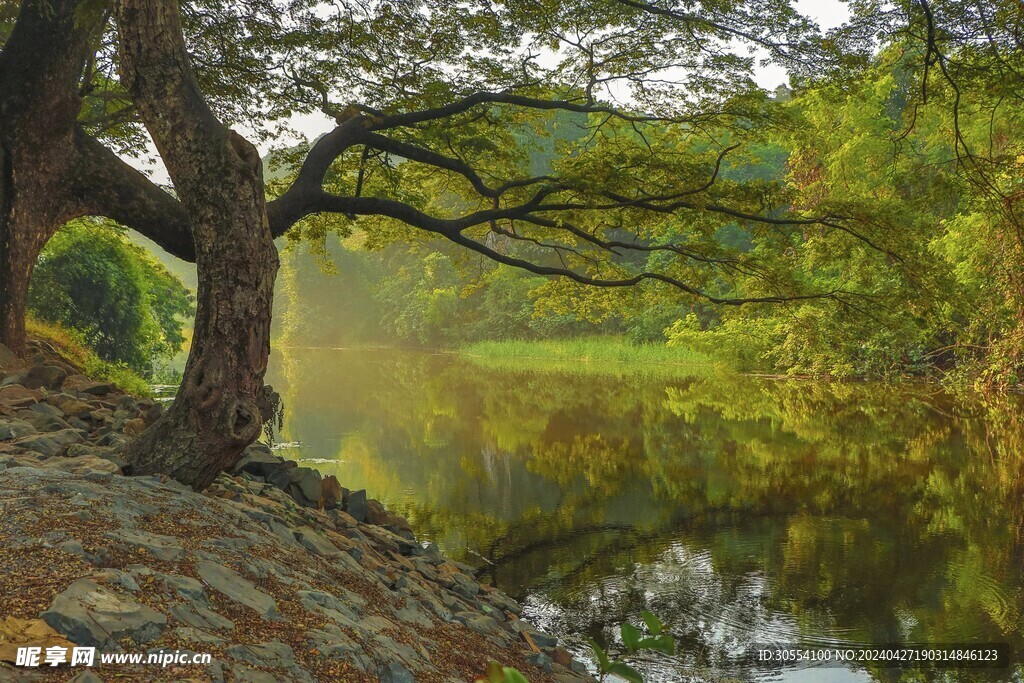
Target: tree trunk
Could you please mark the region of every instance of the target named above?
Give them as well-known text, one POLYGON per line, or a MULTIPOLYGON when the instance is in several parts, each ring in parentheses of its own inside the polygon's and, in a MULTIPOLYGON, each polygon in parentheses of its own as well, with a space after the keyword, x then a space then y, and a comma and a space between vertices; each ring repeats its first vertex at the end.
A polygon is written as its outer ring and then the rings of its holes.
POLYGON ((0 61, 0 341, 19 353, 25 350, 25 312, 29 278, 40 250, 59 225, 74 216, 73 202, 65 189, 73 153, 70 149, 80 101, 76 88, 88 46, 88 29, 75 27, 76 0, 23 0, 15 26, 5 44, 0 61))
POLYGON ((195 248, 198 277, 197 311, 192 347, 177 397, 166 414, 128 446, 127 456, 135 473, 164 473, 199 490, 205 487, 224 469, 236 463, 245 447, 258 438, 262 423, 263 376, 267 367, 273 286, 279 262, 268 223, 259 155, 253 146, 218 121, 199 92, 188 59, 175 0, 120 0, 116 5, 123 61, 123 77, 164 161, 186 212, 195 248))

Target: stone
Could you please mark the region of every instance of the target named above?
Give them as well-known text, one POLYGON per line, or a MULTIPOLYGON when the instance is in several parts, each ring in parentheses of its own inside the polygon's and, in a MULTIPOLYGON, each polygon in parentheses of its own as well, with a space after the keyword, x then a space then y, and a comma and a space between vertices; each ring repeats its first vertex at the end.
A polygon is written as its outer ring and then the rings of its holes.
POLYGON ((343 499, 343 489, 337 479, 334 475, 330 475, 323 478, 321 482, 322 498, 322 502, 324 510, 332 510, 336 508, 340 505, 343 499))
MULTIPOLYGON (((178 543, 177 539, 171 536, 162 536, 157 533, 153 533, 126 528, 122 528, 104 533, 104 537, 134 548, 143 548, 159 560, 167 562, 175 562, 184 559, 185 551, 178 543)), ((96 458, 96 460, 114 468, 113 463, 96 458)))
POLYGON ((55 456, 64 452, 66 448, 72 444, 79 443, 84 440, 79 431, 72 429, 65 429, 59 431, 33 435, 21 438, 14 442, 19 447, 37 452, 47 456, 55 456))
POLYGON ((0 344, 0 367, 10 367, 19 362, 18 356, 10 348, 3 344, 0 344))
POLYGON ((89 454, 72 457, 59 455, 50 457, 43 461, 42 466, 50 468, 58 469, 89 478, 96 478, 103 480, 114 474, 120 474, 120 468, 115 464, 105 459, 89 454))
POLYGON ((87 669, 79 672, 69 679, 67 683, 104 683, 93 671, 87 669))
POLYGON ((339 556, 343 553, 323 535, 308 526, 301 526, 294 529, 294 534, 297 541, 304 547, 316 554, 327 557, 339 556))
POLYGON ((79 645, 107 647, 124 638, 129 638, 138 643, 146 643, 158 637, 166 625, 167 619, 164 615, 127 597, 114 592, 89 579, 78 579, 58 595, 48 609, 40 615, 49 625, 79 645))
POLYGON ((140 418, 135 418, 130 420, 125 421, 123 428, 124 434, 130 437, 132 436, 136 436, 145 430, 146 424, 144 420, 140 418))
POLYGON ((173 590, 179 595, 194 601, 206 601, 207 597, 202 584, 198 581, 190 577, 174 574, 159 574, 160 578, 164 580, 169 589, 173 590))
POLYGON ((38 431, 35 426, 21 419, 0 419, 0 441, 16 439, 38 433, 38 431))
POLYGON ((52 389, 59 389, 67 375, 67 371, 60 366, 52 365, 34 365, 27 370, 23 385, 29 389, 37 389, 41 388, 52 389))
POLYGON ((204 630, 193 627, 179 627, 174 630, 174 634, 183 641, 220 645, 226 643, 226 639, 204 630))
POLYGON ((48 403, 37 403, 29 407, 29 410, 35 412, 63 419, 65 417, 65 413, 59 408, 48 403))
MULTIPOLYGON (((0 390, 0 402, 16 408, 21 407, 27 407, 38 402, 43 397, 40 392, 28 389, 15 383, 10 386, 3 386, 0 390)), ((4 385, 8 384, 9 377, 4 380, 4 385)))
POLYGON ((543 652, 537 652, 526 657, 527 661, 546 673, 551 673, 553 670, 553 663, 550 656, 543 652))
POLYGON ((275 455, 267 445, 260 443, 254 443, 246 448, 242 457, 231 471, 236 474, 243 472, 266 478, 274 472, 285 467, 284 459, 275 455))
POLYGON ((397 662, 392 661, 379 669, 378 674, 381 683, 416 683, 413 675, 407 668, 397 662))
POLYGON ((56 405, 65 415, 80 418, 88 415, 94 410, 93 406, 86 402, 65 394, 62 394, 55 398, 48 399, 48 403, 56 405))
POLYGON ((20 419, 29 423, 41 432, 50 432, 73 428, 69 422, 60 417, 29 409, 20 411, 15 415, 20 419))
POLYGON ((234 623, 221 615, 205 607, 178 603, 172 606, 169 611, 172 617, 180 622, 201 630, 230 630, 234 628, 234 623))
POLYGON ((344 603, 338 598, 331 594, 313 590, 299 590, 298 594, 302 605, 306 609, 313 612, 320 612, 333 619, 341 625, 346 625, 357 622, 359 615, 357 610, 344 603))
POLYGON ((345 511, 358 522, 365 522, 367 518, 367 499, 365 489, 354 491, 349 494, 345 511))
POLYGON ((82 384, 76 387, 77 392, 88 394, 94 396, 105 396, 118 390, 115 384, 108 382, 99 382, 91 381, 82 384))
POLYGON ((249 581, 233 570, 220 564, 209 561, 198 561, 196 565, 197 572, 207 585, 231 599, 249 607, 265 618, 275 619, 280 618, 276 603, 270 595, 258 589, 249 581))

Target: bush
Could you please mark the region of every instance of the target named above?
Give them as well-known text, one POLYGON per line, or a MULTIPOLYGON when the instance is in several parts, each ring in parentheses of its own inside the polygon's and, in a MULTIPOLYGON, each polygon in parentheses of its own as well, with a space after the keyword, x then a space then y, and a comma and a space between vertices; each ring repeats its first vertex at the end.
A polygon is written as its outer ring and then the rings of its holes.
POLYGON ((28 299, 29 312, 38 320, 58 325, 76 331, 101 360, 124 365, 147 377, 152 376, 157 361, 170 358, 178 352, 184 339, 182 332, 185 318, 193 313, 192 297, 184 284, 140 247, 132 243, 122 231, 108 223, 83 220, 69 223, 51 239, 40 256, 31 281, 28 299))

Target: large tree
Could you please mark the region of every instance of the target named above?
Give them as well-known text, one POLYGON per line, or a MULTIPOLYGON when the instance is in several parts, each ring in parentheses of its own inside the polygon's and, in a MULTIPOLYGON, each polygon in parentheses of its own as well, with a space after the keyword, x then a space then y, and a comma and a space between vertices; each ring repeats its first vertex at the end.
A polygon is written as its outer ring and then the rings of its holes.
POLYGON ((724 305, 827 297, 856 306, 856 292, 808 290, 799 279, 766 267, 751 253, 723 248, 714 235, 731 222, 752 234, 798 240, 813 231, 861 242, 899 267, 888 228, 848 205, 799 210, 781 184, 730 180, 722 169, 745 163, 743 143, 751 130, 775 116, 773 104, 750 78, 757 59, 770 58, 806 76, 849 63, 815 47, 816 30, 784 0, 705 2, 615 0, 475 1, 255 0, 245 2, 150 0, 22 0, 15 13, 0 16, 9 30, 0 59, 0 341, 24 349, 24 298, 33 263, 45 241, 67 220, 82 215, 107 215, 199 265, 197 328, 181 391, 168 413, 129 447, 136 472, 164 472, 200 488, 238 457, 260 430, 276 254, 272 239, 291 230, 315 231, 318 215, 380 233, 408 226, 446 239, 490 259, 579 284, 611 288, 653 284, 724 305), (272 138, 298 114, 333 118, 334 129, 290 156, 297 171, 267 198, 255 147, 228 126, 245 127, 261 139, 272 138), (562 111, 580 131, 543 172, 530 169, 528 152, 562 111), (148 131, 174 183, 173 195, 154 184, 117 155, 142 152, 148 131), (753 295, 736 296, 729 279, 742 276, 758 282, 753 295))

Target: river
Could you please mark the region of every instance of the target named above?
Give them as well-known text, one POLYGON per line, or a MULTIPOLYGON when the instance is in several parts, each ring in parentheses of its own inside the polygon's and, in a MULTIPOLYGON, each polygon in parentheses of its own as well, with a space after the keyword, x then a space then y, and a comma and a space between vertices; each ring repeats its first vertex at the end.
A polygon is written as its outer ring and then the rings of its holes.
MULTIPOLYGON (((280 452, 337 477, 348 488, 362 488, 408 518, 420 538, 435 541, 452 557, 482 568, 484 577, 523 603, 530 618, 583 654, 588 636, 608 645, 624 620, 639 625, 641 609, 659 614, 679 640, 676 656, 647 655, 638 664, 649 680, 819 681, 926 680, 917 673, 851 666, 810 670, 772 668, 751 662, 750 651, 779 644, 1009 643, 1016 653, 1024 648, 1024 420, 1019 399, 956 397, 930 386, 835 384, 746 377, 699 369, 655 373, 607 372, 588 367, 489 366, 483 361, 452 355, 380 350, 289 349, 274 352, 268 379, 283 396, 287 418, 277 440, 302 443, 280 452)), ((949 680, 1021 680, 1018 671, 952 671, 949 680)))

